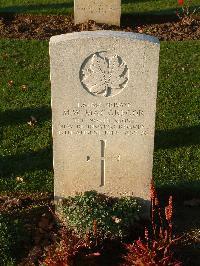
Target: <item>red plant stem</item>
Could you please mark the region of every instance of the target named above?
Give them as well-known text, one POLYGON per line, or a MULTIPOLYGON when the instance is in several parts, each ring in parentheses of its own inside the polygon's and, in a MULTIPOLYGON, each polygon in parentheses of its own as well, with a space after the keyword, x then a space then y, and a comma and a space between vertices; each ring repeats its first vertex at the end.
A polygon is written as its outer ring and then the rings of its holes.
MULTIPOLYGON (((164 228, 163 221, 162 217, 161 210, 160 206, 158 206, 158 212, 160 223, 162 229, 164 228)), ((163 235, 163 230, 162 231, 162 237, 163 235)))
POLYGON ((151 221, 154 237, 156 233, 155 222, 155 200, 153 199, 151 199, 151 221))

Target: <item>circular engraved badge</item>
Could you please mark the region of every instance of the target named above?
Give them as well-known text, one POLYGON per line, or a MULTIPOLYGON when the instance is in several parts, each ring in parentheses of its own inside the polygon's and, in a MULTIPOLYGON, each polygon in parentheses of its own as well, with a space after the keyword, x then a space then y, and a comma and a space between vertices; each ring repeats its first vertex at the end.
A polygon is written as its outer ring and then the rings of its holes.
POLYGON ((97 52, 93 54, 86 58, 81 67, 80 72, 80 80, 82 85, 88 92, 94 96, 103 97, 112 97, 122 92, 126 86, 128 82, 129 76, 129 70, 127 65, 119 55, 110 53, 105 51, 97 52))

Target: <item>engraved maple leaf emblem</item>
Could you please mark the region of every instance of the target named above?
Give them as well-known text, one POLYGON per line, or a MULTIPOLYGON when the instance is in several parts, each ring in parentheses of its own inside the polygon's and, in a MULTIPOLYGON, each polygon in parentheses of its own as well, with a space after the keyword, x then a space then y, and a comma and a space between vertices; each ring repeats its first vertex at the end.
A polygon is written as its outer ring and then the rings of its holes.
POLYGON ((98 96, 102 96, 106 97, 113 96, 121 92, 125 87, 128 81, 128 67, 118 55, 110 55, 106 52, 99 52, 101 53, 96 53, 91 56, 88 60, 82 70, 81 80, 84 87, 92 94, 98 96))

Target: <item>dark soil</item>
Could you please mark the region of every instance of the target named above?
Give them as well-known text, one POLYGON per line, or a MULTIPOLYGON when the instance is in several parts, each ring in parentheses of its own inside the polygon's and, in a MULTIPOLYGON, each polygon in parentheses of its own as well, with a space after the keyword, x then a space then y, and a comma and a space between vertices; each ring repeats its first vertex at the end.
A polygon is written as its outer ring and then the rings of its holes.
POLYGON ((91 31, 98 30, 114 30, 118 31, 120 30, 130 32, 136 32, 143 33, 155 36, 161 40, 170 41, 195 40, 200 39, 200 21, 198 17, 194 18, 185 18, 181 20, 176 18, 166 20, 160 19, 155 20, 152 16, 152 20, 148 20, 140 18, 140 20, 132 20, 129 19, 122 21, 122 26, 120 27, 96 24, 94 21, 90 21, 87 23, 78 25, 74 25, 73 16, 41 15, 28 15, 20 14, 22 15, 12 14, 2 14, 0 17, 0 38, 28 39, 47 40, 52 36, 77 31, 82 31, 87 30, 91 31), (130 22, 134 21, 134 24, 130 22))

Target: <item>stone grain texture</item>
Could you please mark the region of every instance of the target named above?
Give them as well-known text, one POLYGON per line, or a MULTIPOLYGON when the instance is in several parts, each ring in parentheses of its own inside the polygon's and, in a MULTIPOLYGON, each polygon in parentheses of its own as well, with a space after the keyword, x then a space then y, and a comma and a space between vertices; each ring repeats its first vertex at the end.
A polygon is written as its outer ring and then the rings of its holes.
POLYGON ((74 16, 75 24, 84 23, 90 20, 92 20, 98 23, 106 24, 111 25, 115 25, 119 26, 120 24, 121 12, 121 0, 75 0, 74 3, 74 16))
POLYGON ((149 193, 152 174, 157 87, 159 56, 159 41, 155 38, 147 35, 108 31, 100 31, 96 32, 89 32, 73 33, 52 37, 50 43, 51 79, 52 95, 53 131, 53 140, 55 187, 55 198, 62 198, 80 192, 94 190, 112 196, 133 196, 145 200, 149 200, 149 193))

